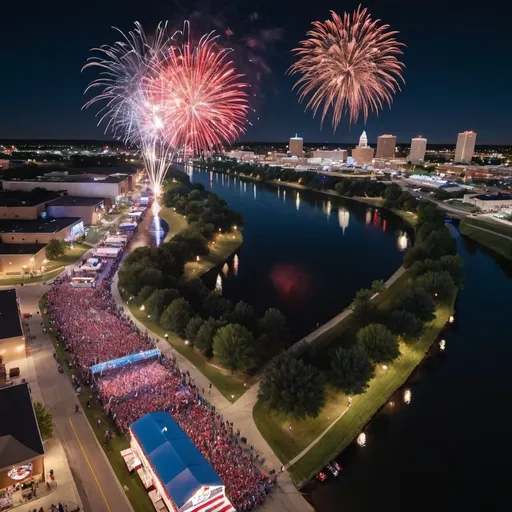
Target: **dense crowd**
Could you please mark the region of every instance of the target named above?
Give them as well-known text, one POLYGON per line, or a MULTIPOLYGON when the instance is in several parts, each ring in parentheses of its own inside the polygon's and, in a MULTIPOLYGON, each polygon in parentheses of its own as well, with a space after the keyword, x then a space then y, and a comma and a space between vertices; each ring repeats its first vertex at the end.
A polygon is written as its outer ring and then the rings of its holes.
MULTIPOLYGON (((253 448, 247 446, 247 441, 233 430, 233 425, 225 421, 201 395, 188 374, 182 373, 173 361, 163 358, 160 362, 154 359, 107 371, 93 382, 100 402, 122 432, 127 432, 131 424, 146 414, 155 411, 168 411, 210 463, 224 483, 227 496, 237 511, 246 511, 261 503, 273 486, 275 477, 270 478, 258 468, 253 448)), ((48 310, 53 328, 68 351, 79 376, 77 382, 91 379, 88 369, 91 365, 153 348, 154 342, 145 334, 141 333, 117 306, 110 292, 111 281, 117 265, 114 264, 97 289, 72 289, 67 278, 56 281, 48 294, 48 310)))

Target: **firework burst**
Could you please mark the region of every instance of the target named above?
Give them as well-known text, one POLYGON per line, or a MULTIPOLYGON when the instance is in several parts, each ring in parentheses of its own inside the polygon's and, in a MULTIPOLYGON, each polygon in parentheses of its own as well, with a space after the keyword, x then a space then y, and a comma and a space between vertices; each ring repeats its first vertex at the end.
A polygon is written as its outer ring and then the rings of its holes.
POLYGON ((175 40, 168 50, 168 54, 159 74, 152 81, 149 89, 162 107, 162 118, 166 140, 175 148, 180 148, 184 154, 197 153, 220 148, 225 143, 232 143, 245 129, 249 109, 247 89, 248 85, 243 80, 243 75, 238 73, 233 62, 229 57, 230 50, 219 46, 217 37, 212 33, 204 35, 196 45, 190 41, 190 27, 186 23, 184 30, 175 40))
POLYGON ((336 129, 342 117, 347 114, 351 124, 357 121, 360 114, 367 120, 369 113, 380 111, 385 103, 391 105, 393 96, 400 88, 404 64, 398 60, 397 56, 402 54, 401 48, 403 44, 395 40, 396 31, 389 31, 389 25, 380 25, 380 20, 372 20, 370 14, 360 6, 351 14, 345 13, 342 17, 331 10, 331 19, 321 22, 313 22, 313 29, 307 33, 308 38, 301 42, 301 47, 292 50, 301 58, 289 68, 289 74, 302 74, 294 87, 298 88, 300 102, 309 97, 306 109, 310 108, 315 116, 320 109, 322 123, 332 108, 332 126, 336 129))

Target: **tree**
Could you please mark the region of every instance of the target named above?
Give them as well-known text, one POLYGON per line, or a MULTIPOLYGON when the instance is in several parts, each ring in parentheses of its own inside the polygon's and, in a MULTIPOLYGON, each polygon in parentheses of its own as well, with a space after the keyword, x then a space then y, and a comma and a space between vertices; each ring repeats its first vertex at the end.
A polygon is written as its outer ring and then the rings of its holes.
POLYGON ((443 270, 438 272, 431 271, 427 272, 418 278, 416 282, 417 286, 424 288, 429 293, 439 300, 445 300, 452 297, 455 287, 453 280, 447 271, 443 270))
POLYGON ((179 292, 175 289, 164 289, 162 290, 155 290, 147 300, 144 304, 145 310, 151 317, 156 319, 158 322, 163 311, 171 302, 179 297, 179 292))
POLYGON ((408 311, 424 322, 429 322, 434 319, 435 303, 432 296, 422 288, 416 285, 412 288, 409 288, 407 292, 402 296, 398 303, 398 309, 402 309, 408 311))
POLYGON ((46 246, 46 255, 49 260, 54 260, 65 254, 67 247, 66 243, 62 240, 58 239, 51 239, 46 246))
POLYGON ((371 288, 371 292, 373 292, 373 294, 378 293, 379 293, 385 290, 386 288, 385 284, 383 280, 374 280, 372 283, 371 288))
POLYGON ((453 280, 455 286, 461 290, 463 283, 465 275, 464 270, 464 266, 463 259, 458 255, 446 255, 441 257, 439 261, 441 269, 445 270, 449 273, 453 280))
POLYGON ((325 401, 325 384, 323 376, 314 366, 304 363, 303 359, 297 359, 286 353, 273 359, 266 367, 262 375, 258 392, 258 397, 267 402, 270 408, 301 418, 308 416, 317 417, 325 401))
POLYGON ((166 329, 174 331, 179 335, 183 335, 186 327, 190 320, 192 313, 193 313, 189 303, 182 298, 178 298, 171 302, 171 304, 163 311, 160 321, 162 326, 166 329))
POLYGON ((331 360, 332 380, 335 386, 340 388, 348 395, 355 395, 363 393, 367 388, 369 382, 373 375, 373 366, 366 350, 361 344, 356 344, 348 349, 340 348, 335 351, 331 360))
POLYGON ((236 369, 244 371, 252 368, 256 365, 255 348, 255 341, 253 335, 243 326, 239 324, 230 324, 219 329, 214 336, 213 345, 213 353, 216 359, 233 373, 236 369))
POLYGON ((200 329, 204 322, 199 316, 194 316, 189 322, 186 327, 185 332, 186 337, 192 345, 194 345, 198 333, 200 329))
POLYGON ((370 324, 360 329, 357 333, 357 341, 364 346, 371 360, 377 363, 392 363, 399 355, 399 347, 397 337, 385 326, 381 324, 370 324))
POLYGON ((233 323, 238 323, 246 327, 251 330, 253 330, 255 326, 255 316, 254 309, 247 303, 241 300, 235 306, 234 311, 230 315, 230 321, 233 323))
POLYGON ((141 305, 145 303, 153 293, 155 290, 154 286, 145 285, 139 292, 136 297, 136 303, 141 305))
POLYGON ((410 312, 405 310, 400 309, 398 310, 393 310, 390 315, 389 326, 392 332, 403 337, 406 341, 419 338, 423 333, 424 329, 424 325, 423 321, 410 312))
POLYGON ((197 333, 195 340, 195 348, 199 350, 207 357, 211 357, 212 353, 213 343, 213 339, 216 332, 219 327, 217 322, 214 318, 210 318, 202 324, 197 333))
POLYGON ((45 440, 50 439, 53 435, 53 426, 52 415, 49 409, 40 402, 34 402, 34 407, 36 418, 42 438, 45 440))
POLYGON ((372 321, 375 317, 376 312, 376 308, 375 304, 371 301, 371 297, 376 293, 371 290, 367 289, 361 289, 357 291, 354 299, 350 306, 353 312, 353 316, 362 324, 366 324, 372 321))
POLYGON ((278 342, 285 345, 288 341, 289 335, 286 318, 277 308, 269 308, 265 313, 260 323, 260 328, 263 334, 266 334, 269 340, 273 342, 278 342))

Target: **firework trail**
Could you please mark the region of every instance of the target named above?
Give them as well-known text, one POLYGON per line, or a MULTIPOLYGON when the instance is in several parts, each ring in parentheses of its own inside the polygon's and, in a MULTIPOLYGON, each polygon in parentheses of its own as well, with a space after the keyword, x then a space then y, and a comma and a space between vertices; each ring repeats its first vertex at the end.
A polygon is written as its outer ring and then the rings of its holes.
POLYGON ((184 154, 194 154, 221 148, 224 143, 232 143, 245 129, 249 109, 247 89, 249 85, 243 81, 243 76, 237 72, 233 62, 229 57, 230 50, 220 47, 213 32, 203 36, 196 45, 190 41, 190 24, 186 23, 183 31, 174 39, 159 73, 151 82, 148 89, 161 107, 161 117, 163 124, 163 135, 170 145, 181 150, 184 154))
POLYGON ((380 20, 372 20, 370 14, 360 6, 352 14, 346 13, 341 17, 331 10, 331 19, 321 22, 313 22, 313 29, 307 33, 308 38, 301 42, 301 46, 293 51, 301 58, 288 69, 289 73, 302 75, 293 87, 298 89, 300 102, 310 95, 306 108, 310 108, 315 116, 319 108, 322 112, 321 123, 332 108, 332 126, 336 129, 342 117, 347 113, 351 124, 356 122, 361 112, 366 122, 369 112, 377 112, 383 108, 383 104, 391 105, 393 96, 400 88, 404 64, 398 60, 403 44, 395 40, 396 31, 389 31, 389 25, 380 25, 380 20))

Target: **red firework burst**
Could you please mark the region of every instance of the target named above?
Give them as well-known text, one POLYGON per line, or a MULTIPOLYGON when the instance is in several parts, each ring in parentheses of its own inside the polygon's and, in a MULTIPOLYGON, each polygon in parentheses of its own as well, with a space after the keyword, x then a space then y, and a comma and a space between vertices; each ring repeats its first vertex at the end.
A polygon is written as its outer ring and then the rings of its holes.
POLYGON ((308 38, 300 43, 302 47, 292 50, 301 58, 288 69, 291 74, 302 74, 294 87, 298 87, 300 102, 310 95, 306 108, 312 109, 314 116, 321 107, 322 113, 322 123, 332 107, 332 125, 335 130, 343 115, 348 112, 350 123, 356 122, 361 112, 366 120, 370 111, 377 112, 382 109, 384 103, 391 105, 393 96, 400 88, 399 81, 403 81, 402 72, 405 65, 397 59, 403 45, 394 38, 398 32, 389 30, 389 25, 380 25, 380 20, 372 20, 368 11, 360 6, 351 14, 345 12, 342 17, 331 10, 331 19, 321 22, 313 22, 313 29, 307 33, 308 38))
POLYGON ((249 109, 247 89, 248 84, 243 81, 243 75, 238 73, 233 62, 229 58, 230 50, 220 47, 216 38, 209 34, 202 37, 197 45, 191 43, 185 30, 182 44, 172 44, 155 81, 150 84, 151 94, 159 108, 165 137, 170 145, 185 152, 198 152, 216 149, 227 143, 233 142, 245 129, 249 109))

